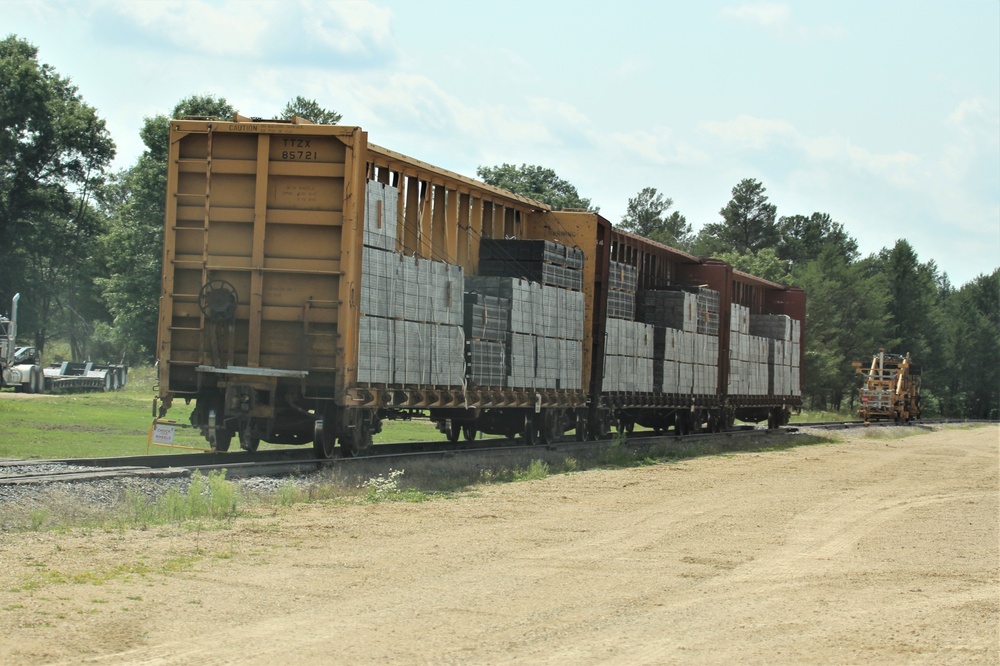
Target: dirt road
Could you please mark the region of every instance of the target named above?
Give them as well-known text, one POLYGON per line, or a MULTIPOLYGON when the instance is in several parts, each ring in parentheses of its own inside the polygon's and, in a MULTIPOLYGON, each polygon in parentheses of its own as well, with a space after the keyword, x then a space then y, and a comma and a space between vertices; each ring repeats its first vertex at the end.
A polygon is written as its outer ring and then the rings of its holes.
POLYGON ((21 534, 0 536, 0 663, 273 664, 277 663, 412 664, 686 664, 995 664, 1000 662, 1000 427, 946 430, 900 439, 855 439, 782 451, 709 457, 636 469, 590 471, 486 488, 451 499, 421 503, 317 504, 281 508, 212 532, 160 527, 149 531, 21 534))

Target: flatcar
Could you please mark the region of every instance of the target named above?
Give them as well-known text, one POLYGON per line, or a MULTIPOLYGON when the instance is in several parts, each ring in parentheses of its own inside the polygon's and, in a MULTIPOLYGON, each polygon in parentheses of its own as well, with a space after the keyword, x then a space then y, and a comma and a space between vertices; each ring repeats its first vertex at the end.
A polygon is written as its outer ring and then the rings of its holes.
POLYGON ((236 116, 232 121, 183 119, 171 121, 162 285, 158 331, 158 415, 165 416, 176 398, 196 403, 190 418, 214 450, 228 450, 234 437, 250 452, 262 442, 313 446, 319 456, 354 455, 368 447, 386 419, 425 413, 452 439, 493 432, 534 442, 555 440, 572 431, 581 441, 638 425, 678 432, 722 429, 739 420, 781 425, 801 402, 801 362, 806 293, 733 270, 725 262, 697 257, 616 228, 597 213, 563 211, 372 144, 362 128, 293 121, 263 121, 236 116))

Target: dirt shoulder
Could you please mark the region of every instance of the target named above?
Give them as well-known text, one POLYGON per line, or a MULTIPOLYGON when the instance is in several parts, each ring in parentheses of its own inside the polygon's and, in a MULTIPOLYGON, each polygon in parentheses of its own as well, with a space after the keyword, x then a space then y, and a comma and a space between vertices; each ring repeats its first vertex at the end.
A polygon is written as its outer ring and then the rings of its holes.
POLYGON ((144 531, 7 534, 0 537, 0 663, 272 664, 277 663, 612 663, 786 663, 976 664, 1000 662, 1000 427, 949 429, 901 439, 857 439, 780 451, 709 457, 636 469, 590 471, 480 489, 453 499, 414 504, 298 505, 237 521, 232 529, 205 531, 159 528, 144 531))

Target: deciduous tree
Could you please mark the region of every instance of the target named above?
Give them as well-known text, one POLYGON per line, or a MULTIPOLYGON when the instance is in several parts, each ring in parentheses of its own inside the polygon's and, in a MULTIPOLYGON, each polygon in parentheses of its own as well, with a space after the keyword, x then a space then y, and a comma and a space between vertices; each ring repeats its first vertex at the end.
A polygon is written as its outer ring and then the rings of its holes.
POLYGON ((849 263, 858 259, 858 245, 856 240, 847 234, 842 224, 833 221, 829 214, 816 212, 810 216, 796 215, 780 218, 777 223, 778 241, 776 248, 779 257, 794 264, 810 261, 818 258, 823 249, 832 245, 849 263))
POLYGON ((165 219, 166 187, 170 119, 188 116, 231 117, 235 111, 224 98, 201 94, 183 99, 175 107, 170 116, 160 115, 146 118, 140 134, 146 148, 134 166, 118 174, 109 192, 107 211, 111 219, 109 232, 104 239, 104 253, 107 259, 107 277, 100 280, 103 296, 113 317, 113 333, 131 362, 152 359, 155 350, 162 256, 163 227, 165 219))
POLYGON ((313 99, 308 99, 301 96, 296 96, 293 100, 289 101, 279 116, 282 119, 289 120, 294 116, 298 116, 319 124, 336 124, 341 120, 342 115, 333 110, 329 110, 319 105, 317 101, 313 99))
POLYGON ((93 274, 89 249, 103 225, 91 205, 106 178, 106 171, 115 153, 115 144, 95 109, 84 102, 76 87, 52 67, 39 62, 37 47, 13 35, 0 42, 0 298, 7 303, 15 290, 22 292, 21 332, 35 331, 35 346, 43 349, 51 327, 60 329, 72 339, 75 322, 88 316, 97 306, 88 296, 93 274))
POLYGON ((779 258, 774 248, 765 248, 754 254, 740 254, 736 252, 728 252, 719 254, 716 258, 723 260, 738 270, 775 282, 783 283, 789 279, 789 263, 779 258))
POLYGON ((590 200, 580 197, 575 187, 567 181, 558 177, 554 170, 540 166, 523 164, 519 167, 506 163, 496 167, 478 166, 477 176, 486 183, 547 204, 556 210, 574 209, 598 211, 592 208, 590 200))

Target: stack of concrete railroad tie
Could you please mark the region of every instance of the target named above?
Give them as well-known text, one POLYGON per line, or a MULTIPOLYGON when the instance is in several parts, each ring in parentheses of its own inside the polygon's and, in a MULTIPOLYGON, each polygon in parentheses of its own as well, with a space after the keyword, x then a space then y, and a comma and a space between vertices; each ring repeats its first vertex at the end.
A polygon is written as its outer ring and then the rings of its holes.
MULTIPOLYGON (((493 385, 521 389, 566 389, 579 390, 582 386, 582 344, 584 324, 583 255, 580 250, 544 240, 483 239, 480 251, 480 275, 466 277, 466 290, 471 293, 506 300, 510 306, 506 321, 503 354, 505 364, 503 382, 493 385)), ((494 377, 493 370, 477 370, 477 359, 472 357, 471 376, 494 377)), ((465 332, 471 338, 468 323, 465 332)))
POLYGON ((396 253, 396 216, 398 197, 397 188, 370 180, 367 187, 364 245, 362 257, 361 315, 359 337, 358 382, 383 385, 460 387, 465 383, 465 335, 463 329, 463 310, 464 274, 461 266, 396 253))
POLYGON ((508 333, 508 323, 510 319, 510 299, 473 292, 465 292, 464 328, 469 347, 470 363, 470 382, 475 386, 500 387, 504 382, 506 363, 505 343, 508 333))
POLYGON ((667 394, 696 395, 715 395, 718 388, 718 331, 720 299, 719 292, 702 287, 676 287, 668 290, 653 290, 640 292, 637 310, 637 318, 654 326, 655 349, 654 384, 657 390, 667 394))
POLYGON ((605 347, 605 360, 603 390, 607 392, 647 393, 652 392, 655 378, 655 354, 653 326, 635 320, 638 276, 636 267, 623 263, 612 261, 609 266, 608 295, 605 347))
POLYGON ((779 396, 801 396, 800 379, 800 346, 801 322, 784 315, 749 315, 749 330, 751 334, 765 338, 768 351, 767 361, 768 365, 768 394, 779 396))

